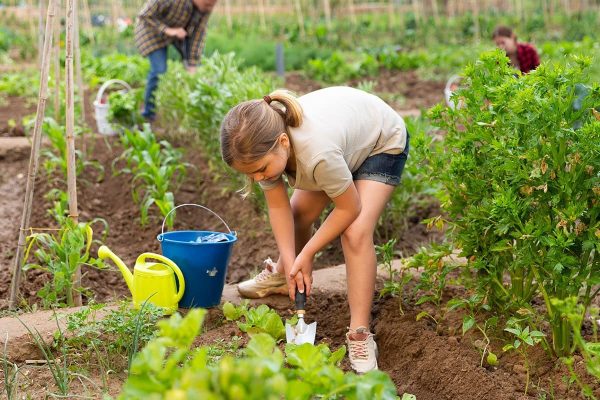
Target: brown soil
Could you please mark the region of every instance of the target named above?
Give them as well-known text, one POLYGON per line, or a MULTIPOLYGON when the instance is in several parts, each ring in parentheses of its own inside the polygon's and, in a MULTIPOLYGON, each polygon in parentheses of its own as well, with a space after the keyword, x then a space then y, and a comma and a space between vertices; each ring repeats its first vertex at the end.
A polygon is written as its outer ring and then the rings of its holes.
POLYGON ((8 98, 0 97, 0 137, 5 137, 24 136, 25 134, 22 122, 22 118, 28 115, 35 113, 36 109, 35 104, 32 104, 31 101, 18 97, 9 96, 8 98))
MULTIPOLYGON (((362 81, 371 81, 375 82, 373 90, 387 102, 398 111, 413 110, 418 110, 431 107, 436 104, 444 100, 443 91, 445 86, 445 82, 432 81, 428 81, 420 79, 416 71, 393 71, 381 69, 376 77, 365 77, 347 82, 351 86, 356 86, 362 81)), ((286 80, 285 84, 287 88, 299 94, 304 94, 321 88, 326 86, 318 82, 311 80, 302 73, 294 72, 286 75, 286 80)))

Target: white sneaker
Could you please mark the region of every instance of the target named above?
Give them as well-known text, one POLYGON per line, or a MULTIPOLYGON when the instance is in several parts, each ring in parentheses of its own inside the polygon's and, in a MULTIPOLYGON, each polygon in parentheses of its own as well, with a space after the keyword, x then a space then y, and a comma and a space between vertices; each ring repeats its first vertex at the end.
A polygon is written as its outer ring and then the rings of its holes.
POLYGON ((346 334, 346 338, 351 366, 353 370, 360 374, 365 373, 369 371, 378 369, 377 358, 378 354, 377 345, 374 340, 374 335, 368 331, 366 327, 360 327, 355 330, 350 329, 346 334))
POLYGON ((248 298, 262 298, 274 294, 288 294, 288 289, 285 275, 277 272, 275 263, 269 258, 264 261, 265 269, 253 278, 238 284, 238 291, 241 296, 248 298))

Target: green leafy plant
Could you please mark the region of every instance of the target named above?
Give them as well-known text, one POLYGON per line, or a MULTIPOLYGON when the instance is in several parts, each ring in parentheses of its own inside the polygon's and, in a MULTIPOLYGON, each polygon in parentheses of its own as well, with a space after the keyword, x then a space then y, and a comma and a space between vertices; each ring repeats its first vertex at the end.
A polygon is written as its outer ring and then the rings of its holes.
POLYGON ((567 320, 561 318, 549 299, 577 296, 586 309, 597 292, 591 289, 600 281, 600 260, 594 256, 600 248, 600 226, 598 200, 600 192, 600 123, 592 108, 600 103, 600 86, 593 85, 578 110, 572 103, 579 97, 576 86, 587 81, 586 71, 592 62, 589 58, 574 57, 565 65, 542 64, 534 73, 516 77, 505 56, 499 51, 483 53, 480 60, 464 69, 465 87, 456 93, 464 102, 464 107, 455 109, 438 106, 431 110, 431 115, 439 127, 446 130, 445 150, 433 158, 432 164, 444 187, 440 197, 451 227, 450 234, 455 244, 469 260, 465 273, 475 277, 475 283, 493 309, 509 314, 527 305, 536 294, 541 294, 545 302, 547 319, 552 327, 553 351, 560 356, 570 354, 572 331, 567 320))
POLYGON ((449 273, 459 267, 456 263, 446 258, 452 253, 451 245, 445 244, 435 244, 428 248, 421 248, 419 252, 413 256, 409 262, 409 267, 414 268, 423 267, 420 279, 415 286, 415 291, 419 291, 423 293, 416 301, 417 305, 429 302, 439 306, 446 286, 449 273))
MULTIPOLYGON (((65 127, 60 125, 52 118, 46 117, 42 127, 43 132, 49 140, 51 144, 51 148, 43 148, 41 153, 45 159, 43 165, 47 175, 51 176, 58 168, 61 172, 66 181, 67 171, 67 147, 65 127)), ((87 167, 93 167, 98 173, 97 181, 102 180, 104 175, 104 168, 99 162, 85 159, 83 152, 79 150, 75 150, 76 164, 76 174, 79 175, 87 167)))
POLYGON ((390 295, 394 297, 399 296, 399 309, 402 316, 404 313, 402 306, 404 288, 408 282, 412 280, 412 275, 410 274, 401 267, 400 270, 393 269, 394 247, 397 241, 395 238, 382 245, 376 245, 375 248, 376 252, 381 258, 382 267, 388 272, 388 279, 384 282, 384 286, 380 291, 380 297, 390 295))
POLYGON ((345 354, 344 348, 332 353, 325 345, 315 346, 308 344, 298 346, 288 345, 284 354, 277 348, 275 338, 265 333, 253 334, 245 350, 245 356, 238 359, 226 354, 214 365, 209 364, 208 349, 204 347, 192 349, 192 344, 199 332, 206 310, 193 309, 184 318, 175 313, 170 319, 159 322, 160 334, 146 345, 134 359, 131 374, 125 383, 120 398, 125 399, 141 399, 153 395, 176 400, 188 398, 221 399, 274 399, 286 398, 302 400, 318 397, 333 399, 396 399, 396 389, 390 378, 382 371, 373 371, 360 376, 344 372, 336 366, 345 354))
POLYGON ((503 347, 503 351, 513 350, 518 352, 523 358, 525 364, 526 374, 525 396, 527 393, 530 379, 530 368, 526 345, 532 347, 541 341, 545 334, 536 330, 530 330, 529 325, 522 329, 517 319, 512 319, 507 322, 506 331, 514 335, 515 338, 512 344, 508 344, 503 347))
POLYGON ((138 89, 133 89, 127 92, 117 91, 111 93, 108 98, 109 110, 107 120, 129 128, 139 125, 144 121, 139 111, 139 108, 142 101, 142 91, 138 89))
POLYGON ((103 223, 105 233, 107 228, 106 220, 96 219, 88 223, 81 223, 75 224, 71 218, 64 218, 60 229, 56 234, 40 233, 34 233, 27 237, 27 249, 23 260, 28 260, 32 249, 36 248, 33 255, 37 261, 24 264, 23 270, 38 269, 51 274, 51 278, 37 294, 42 299, 43 307, 60 306, 73 306, 73 276, 77 268, 84 266, 103 268, 104 264, 101 260, 90 257, 89 251, 93 241, 93 234, 92 225, 98 222, 103 223))
MULTIPOLYGON (((570 297, 563 300, 555 299, 551 299, 552 304, 560 314, 561 318, 565 318, 569 323, 574 333, 573 342, 584 358, 588 373, 598 379, 600 379, 600 343, 597 336, 597 325, 598 319, 597 310, 595 310, 595 315, 592 319, 592 325, 594 334, 593 341, 589 342, 584 339, 582 335, 581 330, 585 314, 585 309, 583 305, 579 304, 576 297, 570 297)), ((576 373, 573 367, 574 361, 573 356, 563 357, 562 360, 569 369, 572 379, 576 381, 581 388, 583 394, 587 397, 595 399, 592 388, 583 383, 576 373)))
POLYGON ((478 346, 482 354, 480 364, 481 367, 485 358, 489 365, 493 366, 497 365, 497 356, 493 352, 490 345, 491 342, 488 333, 492 329, 496 328, 499 320, 497 316, 493 316, 485 320, 482 324, 477 321, 476 314, 479 309, 489 311, 490 307, 483 303, 484 298, 481 294, 476 293, 465 299, 457 298, 449 300, 447 304, 447 312, 461 308, 467 311, 463 318, 462 327, 462 334, 464 335, 475 326, 483 336, 484 341, 482 346, 478 346))
MULTIPOLYGON (((135 175, 132 181, 132 196, 134 201, 140 205, 141 225, 145 226, 148 222, 150 206, 156 205, 162 215, 166 217, 175 205, 173 190, 173 184, 178 185, 182 183, 186 173, 186 168, 192 165, 182 162, 183 153, 175 148, 166 140, 158 141, 149 124, 144 124, 143 130, 130 130, 126 129, 121 137, 121 141, 124 149, 122 155, 113 162, 113 171, 117 162, 124 159, 127 166, 119 171, 135 175)), ((174 212, 167 219, 167 226, 172 227, 174 219, 174 212)))
POLYGON ((260 333, 267 333, 278 341, 285 338, 285 328, 281 317, 273 310, 264 304, 257 307, 248 308, 246 303, 236 307, 232 303, 226 302, 223 307, 224 316, 229 320, 236 321, 240 330, 249 334, 260 333), (238 321, 243 316, 244 322, 238 321))

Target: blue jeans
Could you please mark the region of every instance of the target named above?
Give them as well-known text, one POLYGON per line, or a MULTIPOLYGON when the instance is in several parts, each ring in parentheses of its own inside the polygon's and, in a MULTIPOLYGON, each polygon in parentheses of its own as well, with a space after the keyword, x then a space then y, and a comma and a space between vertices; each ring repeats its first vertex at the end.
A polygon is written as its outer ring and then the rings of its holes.
POLYGON ((144 99, 144 109, 141 116, 152 121, 155 117, 155 102, 154 93, 158 85, 159 77, 167 71, 167 47, 164 47, 152 52, 147 56, 150 62, 150 70, 147 78, 147 82, 144 99))

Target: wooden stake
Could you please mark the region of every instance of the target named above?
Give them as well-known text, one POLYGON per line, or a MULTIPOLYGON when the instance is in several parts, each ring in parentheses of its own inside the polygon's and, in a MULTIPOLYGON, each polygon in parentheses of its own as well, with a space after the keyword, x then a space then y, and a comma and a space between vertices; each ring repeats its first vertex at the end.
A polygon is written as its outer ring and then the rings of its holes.
POLYGON ((55 16, 56 14, 56 8, 54 0, 49 0, 48 4, 43 47, 42 52, 42 58, 40 73, 40 85, 35 123, 33 133, 31 151, 26 186, 25 198, 16 253, 14 261, 9 301, 9 308, 14 309, 17 304, 17 299, 19 292, 19 288, 22 269, 21 268, 26 242, 26 231, 30 224, 31 211, 32 207, 35 181, 35 177, 37 173, 42 134, 42 127, 48 95, 48 79, 49 75, 53 33, 53 24, 57 23, 55 16))
POLYGON ((329 0, 323 0, 323 4, 325 19, 327 28, 330 29, 331 29, 332 22, 331 21, 331 6, 329 0))
POLYGON ((231 7, 230 0, 225 0, 225 7, 224 5, 225 10, 227 26, 229 31, 230 31, 233 29, 232 22, 231 7))
POLYGON ((473 0, 472 3, 473 14, 474 26, 474 34, 475 38, 474 38, 476 43, 479 43, 481 35, 480 33, 479 12, 479 8, 478 1, 480 0, 473 0))
MULTIPOLYGON (((57 18, 57 21, 54 25, 54 50, 53 54, 54 86, 53 100, 54 112, 54 118, 57 123, 61 124, 60 117, 61 116, 60 111, 60 83, 61 79, 60 74, 60 57, 61 53, 60 48, 60 43, 61 29, 60 18, 57 18)), ((57 10, 61 10, 61 0, 57 0, 56 6, 57 10)))
POLYGON ((95 42, 91 20, 91 15, 89 7, 88 0, 84 0, 82 1, 83 9, 83 19, 87 34, 91 44, 94 44, 95 42))
MULTIPOLYGON (((78 211, 76 185, 76 162, 74 132, 74 99, 73 56, 75 24, 75 8, 77 7, 76 0, 67 0, 66 19, 66 32, 65 49, 66 53, 65 64, 65 88, 66 110, 65 114, 66 124, 67 169, 67 179, 69 206, 69 215, 74 222, 78 224, 78 211)), ((74 306, 80 306, 82 303, 81 292, 78 290, 81 285, 81 271, 79 266, 78 266, 73 277, 73 289, 72 293, 74 306)))
POLYGON ((267 30, 265 12, 265 5, 264 0, 258 0, 259 15, 261 28, 264 32, 265 31, 267 30))
POLYGON ((299 28, 300 38, 304 39, 306 34, 305 32, 304 19, 302 10, 302 6, 300 2, 300 0, 294 0, 295 10, 296 10, 297 20, 299 28))
MULTIPOLYGON (((74 44, 75 66, 75 73, 79 97, 80 113, 80 125, 84 126, 86 123, 85 117, 86 113, 85 106, 85 88, 83 80, 81 62, 80 33, 79 8, 75 6, 74 13, 75 14, 74 21, 74 44)), ((82 135, 82 147, 85 154, 85 143, 83 140, 83 133, 82 135)))
POLYGON ((347 0, 348 4, 348 7, 350 15, 351 23, 354 25, 356 25, 357 21, 356 17, 356 13, 355 9, 354 2, 353 0, 347 0))
POLYGON ((43 63, 43 48, 45 44, 44 41, 44 16, 46 12, 44 5, 44 0, 40 0, 39 5, 38 31, 38 61, 41 70, 43 63))

